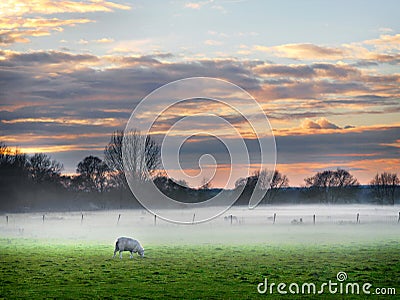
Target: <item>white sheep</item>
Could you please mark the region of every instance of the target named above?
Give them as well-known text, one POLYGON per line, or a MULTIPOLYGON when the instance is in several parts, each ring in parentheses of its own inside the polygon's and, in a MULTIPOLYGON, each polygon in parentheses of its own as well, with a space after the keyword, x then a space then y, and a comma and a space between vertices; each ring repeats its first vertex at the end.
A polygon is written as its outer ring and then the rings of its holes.
POLYGON ((137 253, 142 257, 144 257, 144 249, 138 241, 134 239, 125 237, 121 237, 116 240, 115 248, 113 257, 114 259, 118 250, 120 255, 120 259, 122 259, 122 252, 124 251, 128 251, 131 253, 129 258, 133 258, 133 253, 137 253))

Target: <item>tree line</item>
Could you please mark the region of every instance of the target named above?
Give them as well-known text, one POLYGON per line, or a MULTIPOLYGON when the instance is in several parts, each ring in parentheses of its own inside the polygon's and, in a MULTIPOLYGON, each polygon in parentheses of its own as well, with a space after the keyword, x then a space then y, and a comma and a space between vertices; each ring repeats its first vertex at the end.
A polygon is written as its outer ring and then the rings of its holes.
MULTIPOLYGON (((62 175, 63 165, 44 153, 39 153, 29 156, 0 142, 0 191, 1 195, 0 210, 30 210, 51 208, 56 209, 84 209, 131 208, 140 206, 130 191, 125 174, 133 180, 140 182, 152 181, 166 195, 176 200, 186 202, 195 202, 204 201, 214 196, 218 189, 213 189, 207 180, 197 189, 189 188, 186 182, 173 180, 160 171, 160 146, 149 136, 145 136, 136 130, 130 132, 116 131, 111 135, 110 140, 104 148, 104 159, 91 155, 86 157, 77 164, 76 175, 62 175)), ((304 179, 305 184, 301 189, 300 202, 327 203, 339 203, 354 202, 361 189, 358 180, 345 169, 319 171, 312 176, 304 179)), ((260 170, 245 178, 241 178, 236 181, 235 188, 243 190, 236 204, 246 204, 254 189, 269 189, 264 198, 262 203, 278 203, 290 195, 289 178, 278 171, 260 170)), ((383 172, 372 178, 368 187, 368 191, 371 202, 394 205, 398 196, 399 177, 394 173, 383 172)))

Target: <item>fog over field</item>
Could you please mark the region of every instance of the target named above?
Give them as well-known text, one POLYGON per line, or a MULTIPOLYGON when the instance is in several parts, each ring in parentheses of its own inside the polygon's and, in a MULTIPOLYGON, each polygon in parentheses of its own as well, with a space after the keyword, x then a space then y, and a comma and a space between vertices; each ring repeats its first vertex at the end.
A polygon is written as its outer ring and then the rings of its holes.
POLYGON ((208 222, 191 225, 181 225, 167 222, 156 217, 145 210, 117 210, 59 213, 37 213, 5 214, 1 215, 0 226, 0 236, 8 238, 24 238, 35 239, 39 242, 104 243, 110 243, 110 248, 118 236, 128 236, 136 238, 141 241, 145 248, 152 245, 219 244, 280 244, 303 243, 307 244, 356 243, 389 241, 400 242, 400 223, 398 222, 400 206, 344 205, 299 205, 297 206, 260 206, 250 211, 247 207, 233 207, 222 215, 208 222), (357 214, 359 214, 359 223, 357 223, 357 214), (315 224, 312 222, 315 213, 315 224), (274 224, 274 213, 276 216, 274 224))

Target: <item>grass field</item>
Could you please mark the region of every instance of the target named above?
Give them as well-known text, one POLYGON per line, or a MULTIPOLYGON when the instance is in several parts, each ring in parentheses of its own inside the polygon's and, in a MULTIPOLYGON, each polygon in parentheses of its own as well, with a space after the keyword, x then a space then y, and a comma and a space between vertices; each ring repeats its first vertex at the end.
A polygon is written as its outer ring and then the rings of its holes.
MULTIPOLYGON (((142 259, 138 256, 129 260, 129 253, 125 252, 122 260, 112 259, 113 245, 107 244, 60 242, 45 243, 41 240, 25 239, 0 239, 0 297, 29 299, 38 298, 102 298, 163 299, 167 298, 186 299, 227 299, 278 298, 290 299, 305 298, 346 298, 363 299, 366 295, 331 295, 326 292, 320 295, 279 295, 275 289, 273 294, 258 294, 256 286, 266 278, 271 282, 297 283, 312 282, 317 285, 330 280, 336 281, 336 274, 341 271, 346 272, 348 276, 347 282, 372 283, 371 294, 378 287, 396 288, 397 295, 400 291, 400 247, 397 241, 381 243, 324 245, 306 245, 298 244, 233 246, 223 245, 187 245, 171 246, 153 245, 147 249, 146 258, 142 259)), ((396 299, 399 295, 385 297, 396 299)), ((378 297, 370 294, 371 299, 378 297)))

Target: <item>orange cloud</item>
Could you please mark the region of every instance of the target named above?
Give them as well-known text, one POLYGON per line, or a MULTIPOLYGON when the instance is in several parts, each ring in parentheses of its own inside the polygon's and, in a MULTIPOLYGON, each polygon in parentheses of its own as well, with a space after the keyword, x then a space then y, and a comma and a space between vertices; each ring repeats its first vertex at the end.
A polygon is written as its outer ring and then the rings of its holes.
POLYGON ((212 3, 213 1, 214 0, 210 0, 206 1, 192 2, 190 2, 185 4, 185 8, 195 9, 197 10, 208 4, 212 3))
POLYGON ((304 119, 300 126, 300 127, 274 129, 273 131, 275 136, 305 135, 321 134, 344 133, 359 133, 367 131, 386 130, 395 127, 400 127, 400 123, 397 123, 389 125, 381 125, 359 126, 355 127, 351 126, 346 126, 342 128, 331 122, 325 118, 321 118, 316 121, 313 121, 309 119, 304 119))
POLYGON ((4 18, 0 19, 0 28, 9 30, 13 29, 24 28, 43 28, 59 30, 61 29, 58 27, 67 26, 73 26, 77 24, 81 24, 90 22, 94 22, 88 19, 71 19, 63 20, 56 18, 47 19, 45 18, 25 18, 19 17, 17 18, 4 18))
POLYGON ((275 55, 279 57, 284 57, 296 59, 322 59, 333 60, 342 59, 345 54, 344 51, 338 48, 325 47, 312 44, 285 44, 279 46, 267 47, 259 45, 254 46, 254 50, 258 51, 267 52, 275 55))
POLYGON ((196 3, 192 2, 190 3, 186 3, 185 6, 187 8, 196 9, 200 9, 201 6, 200 3, 196 3))
POLYGON ((87 145, 83 146, 79 145, 49 145, 30 147, 22 147, 18 149, 23 153, 27 154, 42 153, 54 153, 63 152, 76 151, 80 150, 82 151, 86 150, 95 151, 95 150, 100 151, 104 149, 105 148, 101 145, 94 144, 92 145, 87 145))
POLYGON ((19 118, 21 119, 5 120, 1 120, 2 123, 7 124, 30 123, 57 123, 65 125, 85 125, 104 126, 117 127, 122 125, 121 122, 113 118, 90 119, 82 119, 60 118, 55 119, 53 118, 19 118))
MULTIPOLYGON (((29 133, 23 133, 16 135, 2 135, 1 141, 7 144, 14 144, 18 145, 22 141, 27 144, 43 143, 43 141, 73 141, 78 140, 84 138, 99 138, 104 137, 104 133, 94 133, 68 134, 50 135, 52 136, 46 135, 40 135, 29 133)), ((34 147, 29 147, 32 148, 34 147)))
POLYGON ((391 62, 400 60, 400 56, 398 53, 392 52, 400 49, 400 34, 394 35, 381 35, 379 39, 367 40, 360 43, 342 44, 341 46, 335 47, 322 46, 309 43, 289 44, 274 46, 253 45, 253 50, 268 53, 275 56, 301 60, 369 60, 377 62, 391 62), (366 45, 373 46, 372 51, 365 47, 366 45))
POLYGON ((68 13, 76 13, 99 12, 110 12, 116 9, 128 10, 132 7, 125 5, 119 4, 112 2, 101 0, 92 0, 83 2, 81 1, 71 1, 31 0, 14 0, 12 1, 5 1, 0 4, 0 16, 22 16, 28 14, 45 14, 68 13))
POLYGON ((102 0, 91 0, 87 2, 65 1, 35 0, 16 0, 12 1, 3 1, 0 5, 0 28, 3 28, 0 32, 0 45, 6 45, 23 42, 30 42, 28 37, 37 36, 50 35, 51 31, 62 31, 64 26, 73 26, 77 24, 83 24, 93 21, 86 18, 61 20, 57 18, 45 18, 41 17, 31 18, 25 18, 24 15, 44 15, 64 13, 78 13, 101 12, 110 12, 116 9, 121 9, 126 10, 131 8, 129 6, 102 0))
POLYGON ((400 148, 400 139, 396 140, 394 143, 384 144, 380 144, 383 146, 387 146, 391 147, 400 148))
POLYGON ((114 42, 114 39, 104 38, 100 39, 94 41, 97 43, 101 43, 102 44, 106 43, 110 43, 114 42))
POLYGON ((377 39, 367 40, 362 43, 369 45, 372 45, 379 49, 384 51, 391 50, 400 50, 400 34, 395 34, 397 35, 382 35, 377 39))
MULTIPOLYGON (((399 173, 400 159, 360 159, 362 160, 346 161, 334 161, 322 163, 320 162, 306 162, 285 164, 280 162, 277 167, 282 173, 288 176, 291 186, 300 186, 304 185, 304 178, 309 177, 321 170, 334 169, 338 168, 338 167, 346 169, 358 179, 361 184, 369 184, 370 181, 376 173, 387 172, 399 173)), ((356 154, 354 155, 362 157, 362 154, 356 154)))
POLYGON ((28 43, 30 40, 25 36, 42 36, 49 35, 49 31, 37 30, 16 31, 4 30, 0 30, 0 45, 3 46, 14 43, 28 43))
POLYGON ((301 127, 305 129, 340 129, 340 127, 339 127, 326 119, 327 118, 321 118, 316 121, 313 121, 307 118, 302 122, 301 127))

